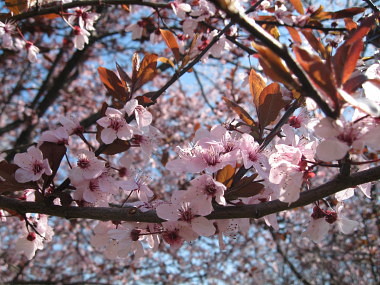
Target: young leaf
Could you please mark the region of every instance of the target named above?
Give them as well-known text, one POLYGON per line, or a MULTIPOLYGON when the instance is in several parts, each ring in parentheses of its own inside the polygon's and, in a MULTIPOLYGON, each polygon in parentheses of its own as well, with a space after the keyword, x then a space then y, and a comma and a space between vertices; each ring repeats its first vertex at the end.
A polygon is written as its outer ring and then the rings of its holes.
POLYGON ((266 75, 267 75, 274 81, 278 81, 284 84, 290 89, 296 88, 296 84, 293 79, 290 71, 284 63, 282 59, 275 53, 269 48, 258 44, 252 43, 252 46, 258 51, 259 55, 259 61, 266 75))
POLYGON ((320 39, 316 38, 314 35, 312 30, 310 29, 304 29, 303 28, 302 33, 305 37, 311 46, 317 53, 321 55, 323 59, 326 59, 328 57, 328 53, 326 49, 323 45, 320 39))
POLYGON ((286 27, 286 28, 288 31, 292 39, 295 44, 301 44, 302 42, 301 38, 298 32, 295 28, 287 26, 286 27))
POLYGON ((301 14, 305 14, 304 9, 302 3, 302 1, 300 0, 290 0, 291 3, 297 11, 297 12, 301 14))
POLYGON ((129 93, 122 82, 114 72, 103 67, 99 67, 98 70, 99 75, 102 82, 108 91, 111 96, 116 99, 121 101, 126 102, 129 97, 129 93))
POLYGON ((136 74, 135 78, 135 80, 133 76, 132 79, 133 83, 132 92, 133 93, 146 83, 152 80, 155 76, 156 75, 157 61, 158 56, 155 54, 146 54, 142 61, 136 74))
POLYGON ((222 169, 217 172, 216 179, 217 181, 222 183, 228 188, 232 185, 233 179, 235 172, 235 168, 230 165, 227 165, 222 169))
POLYGON ((28 8, 28 0, 5 0, 5 3, 8 9, 15 15, 17 15, 24 11, 28 8))
POLYGON ((222 99, 226 102, 227 106, 237 113, 241 120, 245 122, 246 124, 250 126, 254 126, 255 124, 254 120, 251 117, 244 109, 234 102, 230 100, 223 96, 222 99))
POLYGON ((164 30, 160 29, 160 32, 162 36, 165 41, 166 45, 172 50, 175 60, 178 63, 180 60, 181 56, 179 51, 179 47, 175 35, 174 37, 173 33, 168 30, 164 30))
POLYGON ((276 120, 277 117, 280 111, 287 103, 282 99, 282 95, 279 83, 272 83, 264 88, 259 97, 259 103, 257 111, 258 111, 259 124, 261 129, 262 130, 276 120))
POLYGON ((299 47, 295 46, 293 50, 296 56, 297 62, 300 64, 314 84, 319 90, 323 92, 324 96, 328 97, 332 100, 335 105, 334 108, 338 108, 337 94, 333 71, 330 69, 329 65, 324 63, 318 56, 310 54, 309 52, 299 47))
POLYGON ((258 74, 256 73, 254 69, 251 69, 249 77, 249 81, 250 91, 253 98, 253 102, 257 109, 259 105, 259 96, 264 88, 265 88, 266 84, 262 77, 258 74))

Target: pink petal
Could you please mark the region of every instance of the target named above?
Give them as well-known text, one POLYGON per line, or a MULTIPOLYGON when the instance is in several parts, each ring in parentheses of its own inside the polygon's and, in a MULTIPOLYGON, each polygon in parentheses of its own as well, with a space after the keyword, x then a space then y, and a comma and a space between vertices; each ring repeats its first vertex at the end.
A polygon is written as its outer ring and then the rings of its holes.
POLYGON ((344 158, 344 157, 350 148, 347 144, 336 139, 331 139, 333 140, 326 140, 322 142, 317 146, 316 153, 318 159, 328 162, 341 159, 344 158))

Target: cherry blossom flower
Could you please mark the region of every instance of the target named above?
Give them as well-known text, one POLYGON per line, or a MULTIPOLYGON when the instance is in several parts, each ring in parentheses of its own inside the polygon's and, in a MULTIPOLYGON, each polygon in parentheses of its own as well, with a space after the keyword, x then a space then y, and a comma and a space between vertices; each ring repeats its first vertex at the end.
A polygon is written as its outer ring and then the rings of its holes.
POLYGON ((168 222, 163 222, 162 225, 164 227, 164 231, 162 235, 163 240, 171 246, 171 248, 176 249, 180 248, 184 242, 185 241, 190 242, 198 238, 199 236, 198 234, 193 231, 190 227, 182 225, 183 224, 173 221, 166 221, 168 222))
POLYGON ((46 215, 39 214, 38 219, 34 218, 29 218, 31 223, 33 224, 36 231, 28 231, 25 226, 23 229, 24 233, 23 237, 19 238, 16 242, 15 247, 17 252, 22 252, 26 256, 28 260, 31 260, 34 256, 37 249, 43 250, 43 242, 50 242, 54 233, 51 227, 47 224, 48 220, 46 215))
POLYGON ((72 181, 76 181, 89 180, 93 179, 99 176, 104 172, 105 162, 100 160, 96 157, 94 153, 86 150, 81 150, 78 154, 77 167, 70 170, 69 176, 72 181))
POLYGON ((139 200, 143 201, 144 202, 148 202, 149 198, 154 196, 154 194, 147 185, 147 183, 149 180, 148 178, 142 175, 136 175, 134 179, 129 179, 125 181, 120 181, 119 184, 120 188, 121 188, 126 191, 136 193, 139 200))
POLYGON ((89 39, 90 33, 85 29, 78 26, 75 26, 74 29, 74 38, 73 43, 74 41, 74 47, 78 49, 79 50, 83 50, 85 45, 89 43, 89 39))
POLYGON ((12 34, 14 34, 16 31, 16 27, 14 23, 9 21, 4 23, 0 21, 0 36, 2 39, 2 44, 3 48, 10 49, 14 48, 13 47, 13 43, 12 34))
POLYGON ((88 31, 92 31, 95 30, 94 26, 94 22, 99 18, 99 14, 90 12, 91 8, 92 7, 80 7, 75 10, 75 15, 73 15, 69 16, 68 21, 70 24, 74 24, 75 20, 78 19, 79 25, 79 27, 88 31))
POLYGON ((216 202, 221 205, 226 205, 226 201, 224 197, 224 191, 226 190, 226 186, 219 182, 214 180, 211 175, 204 174, 190 181, 191 185, 186 192, 185 197, 186 200, 197 201, 197 205, 199 209, 198 213, 203 216, 210 214, 213 210, 212 203, 212 199, 215 198, 216 202))
POLYGON ((59 144, 68 144, 68 138, 69 136, 65 128, 64 127, 60 127, 55 130, 51 130, 43 132, 40 137, 39 142, 41 144, 46 141, 47 142, 51 142, 59 144))
POLYGON ((132 40, 138 40, 142 38, 144 30, 144 28, 141 23, 135 23, 130 25, 124 30, 127 32, 132 32, 132 40))
POLYGON ((143 107, 144 106, 139 105, 137 100, 136 99, 132 99, 126 103, 124 109, 126 113, 130 116, 133 114, 135 114, 137 124, 139 128, 142 128, 150 125, 152 121, 152 114, 143 107))
POLYGON ((178 1, 174 1, 170 3, 170 4, 176 16, 180 18, 181 19, 186 19, 188 14, 191 12, 191 7, 189 4, 185 3, 178 3, 178 1))
POLYGON ((101 137, 102 141, 106 144, 110 144, 117 138, 124 140, 128 140, 132 138, 133 134, 133 128, 129 125, 127 123, 122 112, 114 108, 108 107, 105 113, 106 117, 104 117, 98 120, 97 123, 104 128, 101 133, 101 137))
POLYGON ((53 174, 49 164, 48 159, 43 159, 43 155, 41 151, 36 147, 32 146, 32 147, 28 148, 27 153, 16 154, 14 159, 14 163, 21 168, 16 170, 15 174, 15 178, 18 182, 23 183, 30 181, 36 181, 40 179, 43 174, 49 175, 53 174))
POLYGON ((325 161, 332 161, 342 159, 351 148, 361 151, 365 145, 372 147, 375 151, 379 149, 380 133, 380 125, 375 125, 370 121, 366 120, 362 120, 357 123, 349 123, 343 120, 338 120, 334 121, 328 118, 323 118, 317 126, 316 124, 314 131, 316 135, 325 139, 317 147, 316 154, 319 159, 325 161))
POLYGON ((117 249, 118 249, 117 253, 119 257, 125 257, 132 253, 136 254, 135 255, 134 259, 138 259, 144 255, 144 251, 141 242, 139 241, 142 237, 140 235, 141 230, 136 227, 136 224, 132 223, 124 223, 120 225, 115 229, 108 230, 109 237, 118 241, 117 249))
POLYGON ((244 166, 247 170, 253 166, 259 175, 264 178, 267 178, 269 173, 269 168, 270 168, 267 157, 260 151, 260 147, 258 143, 254 139, 251 135, 247 134, 243 134, 241 143, 240 148, 244 166))
POLYGON ((61 123, 63 127, 69 135, 76 134, 82 134, 84 130, 84 129, 80 124, 80 123, 77 119, 73 118, 63 117, 63 116, 59 118, 59 122, 61 123))
POLYGON ((198 207, 197 200, 187 201, 183 200, 185 191, 177 191, 173 193, 172 199, 172 203, 159 205, 156 210, 157 214, 160 218, 165 219, 171 221, 180 221, 182 225, 187 225, 192 228, 193 231, 200 235, 205 236, 210 236, 215 233, 215 229, 212 222, 207 219, 201 215, 202 210, 198 207))
POLYGON ((28 60, 33 63, 37 62, 37 56, 39 52, 39 48, 35 46, 32 42, 28 41, 25 42, 25 47, 27 51, 28 55, 28 60))

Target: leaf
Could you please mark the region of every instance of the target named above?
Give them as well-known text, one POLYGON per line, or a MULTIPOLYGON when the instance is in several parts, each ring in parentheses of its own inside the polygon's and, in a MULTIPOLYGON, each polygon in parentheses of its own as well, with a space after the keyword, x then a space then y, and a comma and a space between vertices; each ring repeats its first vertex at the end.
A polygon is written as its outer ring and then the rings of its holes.
POLYGON ((112 97, 116 99, 121 101, 126 102, 130 95, 123 83, 114 72, 103 67, 99 67, 98 70, 99 75, 101 80, 108 91, 112 97))
POLYGON ((156 60, 161 62, 167 64, 173 67, 174 68, 175 68, 175 64, 169 59, 164 57, 160 57, 156 60))
POLYGON ((249 81, 250 91, 253 98, 253 102, 257 109, 259 105, 259 96, 264 88, 265 88, 266 84, 264 80, 260 75, 256 73, 254 69, 251 69, 249 76, 249 81))
POLYGON ((334 108, 338 108, 337 93, 337 86, 336 88, 333 72, 330 68, 329 65, 324 63, 318 56, 310 54, 309 52, 297 46, 293 49, 296 56, 297 61, 302 67, 306 72, 309 77, 315 86, 322 92, 324 96, 328 97, 332 100, 335 105, 334 108))
POLYGON ((301 32, 307 40, 311 46, 317 53, 321 55, 323 59, 326 59, 328 56, 329 55, 326 49, 323 45, 320 39, 316 38, 313 33, 314 32, 310 29, 303 29, 301 32))
POLYGON ((259 125, 261 130, 275 121, 280 111, 287 103, 282 99, 282 95, 279 83, 272 83, 264 88, 259 97, 259 105, 257 110, 258 112, 259 125))
POLYGON ((132 93, 133 93, 146 83, 152 80, 155 76, 156 75, 157 61, 158 56, 155 54, 146 54, 138 68, 137 73, 134 78, 133 76, 132 79, 132 93))
POLYGON ((14 175, 16 170, 19 168, 17 165, 8 163, 4 160, 0 162, 0 193, 4 193, 17 191, 24 190, 30 188, 37 189, 37 185, 36 182, 32 182, 22 183, 17 182, 14 175))
POLYGON ((121 81, 122 79, 128 88, 129 88, 132 83, 132 80, 126 72, 122 69, 120 65, 116 62, 116 67, 119 75, 121 79, 121 81))
POLYGON ((179 50, 179 46, 177 41, 176 38, 171 31, 167 30, 160 29, 160 32, 167 46, 172 50, 175 60, 178 63, 180 61, 181 57, 179 50))
POLYGON ((356 29, 357 29, 358 26, 357 23, 356 23, 350 18, 344 18, 345 26, 348 31, 350 31, 356 29))
POLYGON ((217 181, 222 183, 228 188, 232 185, 233 179, 235 172, 235 167, 231 166, 232 165, 227 165, 222 169, 218 171, 216 175, 216 179, 217 181))
POLYGON ((280 36, 280 33, 278 29, 275 25, 267 24, 262 24, 263 29, 264 29, 271 35, 276 39, 278 40, 280 36))
POLYGON ((304 14, 305 14, 303 6, 301 0, 290 0, 291 3, 297 11, 299 13, 303 15, 304 14))
POLYGON ((278 81, 286 85, 289 89, 293 89, 297 87, 291 75, 291 73, 280 57, 269 48, 258 44, 252 43, 252 46, 257 50, 259 58, 260 63, 263 68, 265 74, 269 76, 273 81, 278 81))
POLYGON ((228 191, 225 194, 226 199, 232 200, 236 199, 240 197, 251 197, 260 194, 264 188, 264 185, 260 183, 256 182, 254 182, 254 179, 259 175, 255 174, 249 177, 244 177, 233 187, 228 191))
POLYGON ((254 120, 251 117, 244 109, 234 102, 230 101, 230 100, 223 96, 222 98, 226 103, 228 107, 238 114, 239 118, 243 121, 248 125, 250 126, 254 126, 255 124, 254 120))
POLYGON ((28 8, 28 0, 5 0, 5 3, 8 9, 15 15, 17 15, 24 11, 28 8))
POLYGON ((355 70, 357 61, 364 46, 363 41, 359 40, 350 45, 347 41, 337 49, 336 53, 332 59, 337 85, 340 86, 346 82, 349 78, 354 70, 355 70))
POLYGON ((41 146, 39 148, 43 154, 44 158, 48 159, 50 167, 52 170, 52 175, 48 176, 44 174, 44 187, 45 189, 50 185, 54 178, 57 172, 61 162, 66 152, 66 146, 63 144, 58 144, 50 142, 43 142, 41 146))
POLYGON ((137 75, 140 68, 140 59, 138 53, 134 53, 132 57, 132 82, 135 82, 137 79, 137 75))
POLYGON ((287 26, 286 27, 286 28, 288 31, 292 39, 295 44, 301 44, 302 42, 301 38, 298 32, 295 28, 287 26))
POLYGON ((121 140, 117 138, 115 141, 108 145, 107 146, 101 153, 104 154, 109 155, 113 155, 127 151, 130 147, 130 145, 129 141, 127 141, 121 140))
POLYGON ((363 13, 366 9, 367 8, 357 7, 352 7, 350 8, 349 8, 341 10, 334 12, 331 13, 331 19, 332 19, 351 18, 356 15, 360 13, 363 13))

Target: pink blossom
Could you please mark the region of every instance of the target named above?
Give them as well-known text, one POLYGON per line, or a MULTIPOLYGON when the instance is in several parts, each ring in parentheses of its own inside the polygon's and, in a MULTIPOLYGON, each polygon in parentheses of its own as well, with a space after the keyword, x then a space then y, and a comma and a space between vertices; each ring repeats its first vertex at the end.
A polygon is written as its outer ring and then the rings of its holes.
POLYGON ((14 34, 16 32, 16 28, 13 22, 6 22, 4 23, 0 21, 0 36, 2 39, 2 44, 3 48, 10 49, 14 48, 13 47, 13 43, 12 34, 14 34))
POLYGON ((69 135, 76 134, 82 134, 84 130, 85 129, 81 126, 79 121, 75 118, 64 117, 60 117, 59 120, 63 127, 69 135))
POLYGON ((260 176, 264 178, 268 177, 269 165, 267 157, 260 151, 260 147, 258 143, 254 139, 251 135, 247 134, 243 134, 241 143, 240 148, 244 166, 247 169, 254 167, 257 172, 260 176))
POLYGON ((127 140, 131 139, 133 135, 133 131, 132 127, 128 125, 126 121, 122 112, 114 108, 108 107, 105 114, 107 116, 98 120, 97 123, 104 128, 101 133, 101 137, 102 141, 106 144, 110 144, 117 138, 123 140, 127 140))
POLYGON ((199 236, 198 234, 194 232, 191 228, 182 224, 178 222, 172 221, 166 221, 168 222, 163 222, 162 224, 164 228, 164 232, 162 233, 162 237, 164 241, 170 245, 172 249, 177 249, 181 247, 184 241, 188 241, 189 242, 194 240, 198 238, 199 236))
POLYGON ((216 202, 221 205, 226 205, 226 201, 224 197, 224 191, 226 190, 226 186, 219 182, 214 180, 211 175, 204 174, 190 181, 191 185, 186 192, 185 196, 185 200, 196 201, 197 205, 199 209, 198 213, 203 216, 210 214, 213 210, 212 203, 213 198, 215 198, 216 202))
POLYGON ((154 196, 154 194, 147 185, 147 183, 149 180, 148 178, 142 175, 136 175, 133 181, 132 179, 131 179, 124 181, 119 182, 119 186, 124 190, 129 192, 133 192, 137 194, 138 199, 144 202, 148 202, 149 198, 154 196))
POLYGON ((55 130, 51 130, 43 132, 40 137, 39 142, 41 144, 44 142, 51 142, 59 144, 68 144, 68 138, 69 136, 65 128, 64 127, 60 127, 55 130))
POLYGON ((37 56, 39 52, 39 48, 35 46, 32 42, 28 41, 25 42, 25 47, 27 50, 28 56, 28 60, 32 63, 38 62, 37 61, 37 56))
POLYGON ((69 176, 72 181, 76 181, 89 180, 93 179, 99 176, 104 172, 105 162, 100 160, 96 157, 94 153, 86 150, 81 150, 78 155, 77 166, 70 170, 69 176))
POLYGON ((21 168, 16 170, 15 174, 15 178, 18 182, 23 183, 30 181, 36 181, 40 179, 43 174, 49 175, 53 174, 49 164, 48 159, 43 159, 43 155, 41 151, 36 147, 32 146, 32 147, 28 148, 27 153, 16 154, 14 159, 14 163, 21 168))
POLYGON ((75 15, 73 15, 69 16, 68 20, 70 24, 73 24, 76 19, 78 19, 79 23, 79 27, 88 31, 92 31, 95 30, 94 26, 94 22, 99 18, 99 14, 90 12, 91 8, 92 7, 80 7, 75 10, 75 15))
POLYGON ((133 114, 135 114, 136 121, 139 128, 142 128, 150 125, 152 121, 152 114, 143 107, 144 106, 139 105, 137 100, 135 99, 131 99, 131 100, 127 102, 124 108, 125 112, 130 116, 133 114))
POLYGON ((141 242, 139 241, 142 237, 140 234, 141 230, 137 228, 136 223, 124 223, 120 225, 115 229, 108 230, 109 237, 118 241, 117 252, 118 257, 125 257, 132 253, 136 254, 135 255, 134 259, 138 259, 144 255, 144 251, 141 242))
POLYGON ((316 154, 319 159, 325 161, 332 161, 342 159, 351 148, 361 151, 365 145, 369 146, 376 150, 379 149, 380 133, 380 126, 376 126, 369 120, 362 120, 357 123, 349 123, 342 120, 338 120, 334 121, 328 118, 323 118, 314 130, 316 135, 325 139, 317 147, 316 154))
POLYGON ((170 3, 170 4, 176 16, 177 16, 181 19, 185 19, 187 18, 187 14, 191 12, 191 7, 189 4, 183 3, 178 3, 178 1, 174 1, 170 3))
POLYGON ((85 29, 78 26, 75 26, 74 29, 74 38, 73 43, 74 41, 74 47, 78 49, 79 50, 83 50, 85 45, 89 43, 89 39, 90 33, 85 29))
POLYGON ((192 228, 193 231, 200 235, 205 236, 210 236, 215 233, 215 229, 212 222, 207 219, 201 215, 202 210, 201 210, 197 203, 197 200, 193 200, 190 202, 184 200, 184 191, 177 191, 173 193, 172 199, 172 203, 168 204, 162 204, 158 206, 156 210, 157 214, 160 218, 165 219, 169 221, 180 221, 183 225, 187 225, 192 228))

